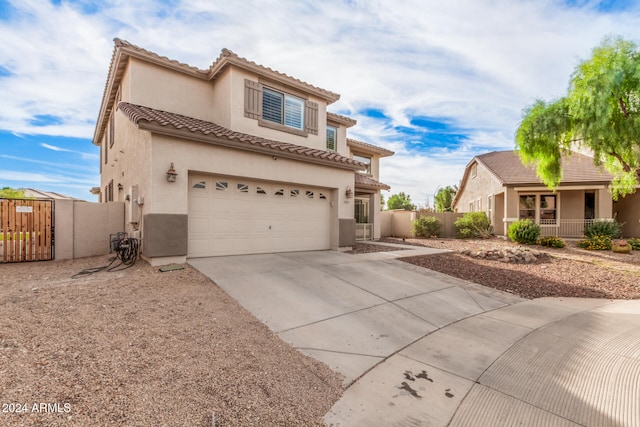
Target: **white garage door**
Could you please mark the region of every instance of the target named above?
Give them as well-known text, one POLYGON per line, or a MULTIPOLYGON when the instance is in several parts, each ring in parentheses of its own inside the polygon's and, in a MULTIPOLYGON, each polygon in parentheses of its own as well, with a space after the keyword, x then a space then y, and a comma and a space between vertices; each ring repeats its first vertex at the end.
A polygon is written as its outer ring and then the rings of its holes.
POLYGON ((329 190, 298 185, 255 181, 243 179, 203 175, 191 175, 189 181, 189 257, 197 257, 242 254, 312 250, 330 249, 330 207, 329 190))

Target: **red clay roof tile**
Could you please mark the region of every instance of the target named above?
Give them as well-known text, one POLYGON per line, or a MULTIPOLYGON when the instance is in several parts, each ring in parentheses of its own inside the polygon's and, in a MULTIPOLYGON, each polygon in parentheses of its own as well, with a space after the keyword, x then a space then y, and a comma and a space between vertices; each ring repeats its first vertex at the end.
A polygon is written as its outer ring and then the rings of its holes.
MULTIPOLYGON (((259 146, 272 151, 274 155, 284 152, 291 153, 302 159, 316 159, 328 164, 335 163, 346 165, 351 169, 364 169, 365 165, 348 157, 335 153, 289 143, 271 140, 260 137, 234 131, 211 122, 151 108, 124 102, 120 102, 117 107, 135 124, 139 127, 143 121, 150 124, 154 123, 160 126, 197 133, 240 143, 238 148, 247 149, 253 146, 259 146)), ((184 136, 188 138, 188 133, 184 136)))

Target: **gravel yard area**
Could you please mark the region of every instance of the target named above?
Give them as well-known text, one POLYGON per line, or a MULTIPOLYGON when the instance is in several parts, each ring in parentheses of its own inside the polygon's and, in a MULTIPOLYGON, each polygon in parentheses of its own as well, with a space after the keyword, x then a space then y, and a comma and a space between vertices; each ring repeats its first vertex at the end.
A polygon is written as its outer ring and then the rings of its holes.
MULTIPOLYGON (((473 251, 523 246, 500 238, 474 240, 462 239, 436 239, 406 239, 404 244, 418 245, 452 250, 452 253, 400 258, 404 261, 486 286, 513 293, 526 298, 553 297, 580 297, 591 298, 636 299, 640 298, 640 251, 634 251, 630 254, 617 254, 610 251, 590 251, 577 248, 574 242, 568 242, 566 248, 556 249, 538 246, 524 247, 543 252, 537 261, 532 263, 506 263, 498 261, 475 258, 459 253, 465 249, 473 251)), ((403 243, 402 239, 387 238, 381 241, 391 243, 403 243)))
POLYGON ((325 365, 305 356, 284 342, 213 283, 191 267, 163 273, 140 260, 131 268, 117 272, 102 272, 73 279, 72 275, 86 268, 106 265, 109 257, 95 257, 86 259, 0 265, 0 426, 213 426, 255 426, 322 426, 322 417, 343 392, 341 378, 325 365))

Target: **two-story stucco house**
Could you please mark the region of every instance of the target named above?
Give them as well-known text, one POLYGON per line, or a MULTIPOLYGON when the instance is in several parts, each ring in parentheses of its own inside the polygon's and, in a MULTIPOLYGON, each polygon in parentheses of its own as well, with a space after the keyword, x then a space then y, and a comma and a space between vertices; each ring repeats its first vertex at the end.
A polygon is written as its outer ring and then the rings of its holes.
POLYGON ((121 40, 116 40, 93 141, 101 150, 101 202, 121 201, 126 203, 126 233, 142 240, 142 255, 154 265, 185 261, 188 257, 349 248, 355 243, 357 223, 367 222, 368 237, 379 237, 379 191, 389 187, 379 182, 379 158, 394 154, 387 150, 347 138, 347 129, 357 124, 353 119, 326 111, 328 106, 339 99, 339 95, 242 58, 225 49, 210 67, 204 70, 174 61, 121 40), (354 215, 356 209, 368 211, 367 217, 354 215))

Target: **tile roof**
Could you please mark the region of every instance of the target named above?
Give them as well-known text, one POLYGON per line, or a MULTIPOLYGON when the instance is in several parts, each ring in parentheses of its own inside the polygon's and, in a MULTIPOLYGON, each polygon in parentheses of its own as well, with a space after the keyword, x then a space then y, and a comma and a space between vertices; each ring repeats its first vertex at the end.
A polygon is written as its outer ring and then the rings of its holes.
POLYGON ((346 125, 348 127, 354 126, 357 122, 356 120, 346 116, 330 112, 327 112, 327 120, 332 120, 339 123, 346 125))
POLYGON ((106 81, 93 139, 93 144, 98 145, 104 134, 108 120, 114 106, 117 91, 130 56, 204 80, 214 80, 220 72, 231 64, 270 78, 281 83, 315 95, 331 103, 336 101, 340 98, 339 94, 317 87, 288 75, 258 64, 241 57, 227 49, 223 49, 216 61, 206 70, 200 69, 145 49, 124 40, 114 38, 114 47, 106 81))
MULTIPOLYGON (((534 167, 528 167, 522 164, 517 151, 512 150, 510 151, 495 151, 474 157, 480 163, 484 165, 498 180, 502 185, 539 185, 543 182, 538 178, 534 167)), ((593 158, 575 152, 570 155, 563 155, 562 161, 563 177, 561 184, 596 182, 606 183, 611 181, 612 176, 602 169, 593 164, 593 158)))
POLYGON ((380 147, 354 139, 348 138, 346 143, 351 146, 355 146, 374 152, 383 156, 390 156, 395 154, 393 151, 380 147))
POLYGON ((186 138, 204 140, 233 148, 266 153, 272 155, 325 164, 337 167, 355 170, 362 170, 366 165, 351 158, 332 152, 268 139, 234 131, 211 122, 151 108, 124 102, 120 102, 117 107, 139 128, 186 138))
POLYGON ((355 173, 355 183, 356 187, 362 187, 378 189, 388 190, 392 187, 378 181, 367 175, 360 173, 355 173))
POLYGON ((216 60, 210 67, 208 71, 209 79, 213 79, 224 69, 230 64, 238 66, 260 74, 265 74, 274 79, 291 86, 300 88, 306 91, 314 93, 324 99, 329 103, 335 102, 340 98, 339 94, 318 87, 273 69, 256 63, 245 58, 239 56, 235 53, 225 48, 216 60))

